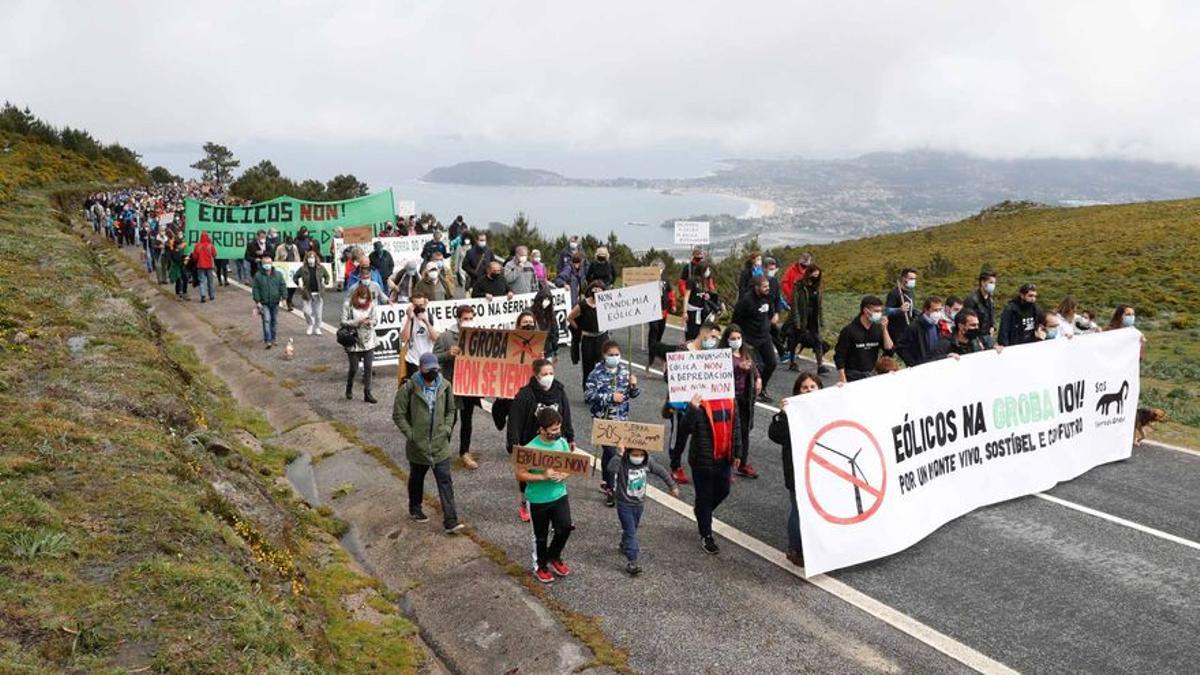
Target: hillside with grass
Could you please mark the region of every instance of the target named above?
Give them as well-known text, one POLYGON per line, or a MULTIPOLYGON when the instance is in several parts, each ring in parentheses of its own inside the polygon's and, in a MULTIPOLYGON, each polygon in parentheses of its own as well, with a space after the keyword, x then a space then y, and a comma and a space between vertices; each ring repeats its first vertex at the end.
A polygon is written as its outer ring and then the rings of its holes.
MULTIPOLYGON (((918 298, 931 294, 963 296, 974 289, 981 268, 998 273, 997 312, 1026 280, 1038 284, 1042 307, 1051 311, 1065 295, 1073 295, 1083 308, 1093 310, 1106 325, 1118 303, 1135 305, 1139 327, 1149 340, 1143 366, 1143 405, 1164 408, 1173 422, 1154 437, 1200 447, 1200 319, 1195 313, 1200 304, 1200 199, 1070 208, 1051 208, 1029 203, 1000 204, 962 221, 922 230, 808 247, 824 272, 827 295, 826 328, 830 341, 856 312, 858 300, 865 293, 885 294, 903 266, 919 270, 918 298)), ((771 250, 786 265, 795 260, 801 248, 771 250)), ((740 260, 723 261, 718 278, 730 280, 740 260)))
POLYGON ((425 657, 414 636, 416 628, 401 616, 388 590, 361 572, 336 540, 345 527, 328 512, 304 507, 281 477, 293 451, 261 442, 273 432, 256 412, 238 407, 226 388, 186 345, 174 340, 114 274, 115 254, 81 239, 67 223, 88 188, 122 178, 137 179, 139 165, 96 159, 33 136, 4 133, 0 165, 0 321, 0 627, 0 672, 412 672, 425 657), (79 182, 76 190, 53 192, 47 187, 79 182))

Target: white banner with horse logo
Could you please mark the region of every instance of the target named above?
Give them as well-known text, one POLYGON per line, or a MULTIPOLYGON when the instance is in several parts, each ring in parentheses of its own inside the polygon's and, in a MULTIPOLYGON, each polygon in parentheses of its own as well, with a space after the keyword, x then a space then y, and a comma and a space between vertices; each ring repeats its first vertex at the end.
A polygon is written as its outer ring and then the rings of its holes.
POLYGON ((1131 328, 1007 348, 934 363, 786 399, 806 573, 810 576, 890 555, 911 546, 946 523, 979 507, 1047 490, 1098 465, 1130 457, 1139 392, 1140 333, 1131 328))

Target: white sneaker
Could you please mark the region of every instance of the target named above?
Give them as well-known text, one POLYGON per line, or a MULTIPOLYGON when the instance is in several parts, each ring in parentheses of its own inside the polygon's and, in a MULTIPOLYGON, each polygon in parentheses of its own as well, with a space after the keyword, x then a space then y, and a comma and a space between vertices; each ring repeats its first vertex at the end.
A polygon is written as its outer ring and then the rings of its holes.
POLYGON ((306 330, 306 334, 312 336, 310 335, 314 335, 314 329, 311 325, 306 330))
POLYGON ((322 329, 320 327, 316 327, 318 328, 315 328, 315 335, 319 336, 323 335, 322 329))

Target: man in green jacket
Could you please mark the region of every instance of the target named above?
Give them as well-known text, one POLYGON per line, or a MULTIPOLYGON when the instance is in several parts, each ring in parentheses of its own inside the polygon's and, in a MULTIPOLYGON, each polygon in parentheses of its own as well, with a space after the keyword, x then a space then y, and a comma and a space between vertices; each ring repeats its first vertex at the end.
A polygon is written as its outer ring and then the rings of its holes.
POLYGON ((262 256, 259 268, 259 273, 253 277, 252 288, 252 297, 256 305, 256 310, 262 321, 265 348, 269 349, 276 344, 276 330, 279 302, 286 294, 287 289, 285 279, 282 272, 273 267, 273 259, 269 256, 262 256))
POLYGON ((456 420, 456 409, 450 382, 441 376, 437 357, 432 352, 421 355, 419 366, 420 377, 410 377, 397 392, 393 408, 393 421, 406 439, 406 455, 411 467, 408 485, 410 518, 418 522, 429 521, 422 509, 423 487, 426 474, 432 467, 443 513, 443 524, 446 534, 455 534, 465 528, 457 519, 450 465, 451 454, 450 439, 456 420))

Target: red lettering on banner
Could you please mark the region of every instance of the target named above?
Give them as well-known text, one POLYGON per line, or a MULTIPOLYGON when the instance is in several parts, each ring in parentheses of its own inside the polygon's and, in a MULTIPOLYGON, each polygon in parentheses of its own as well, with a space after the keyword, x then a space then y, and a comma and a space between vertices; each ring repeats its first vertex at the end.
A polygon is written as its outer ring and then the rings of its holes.
POLYGON ((331 220, 336 220, 339 216, 339 209, 337 205, 331 205, 325 207, 325 218, 331 220))
POLYGON ((303 221, 308 221, 312 220, 312 209, 311 205, 305 204, 300 204, 300 219, 303 221))

